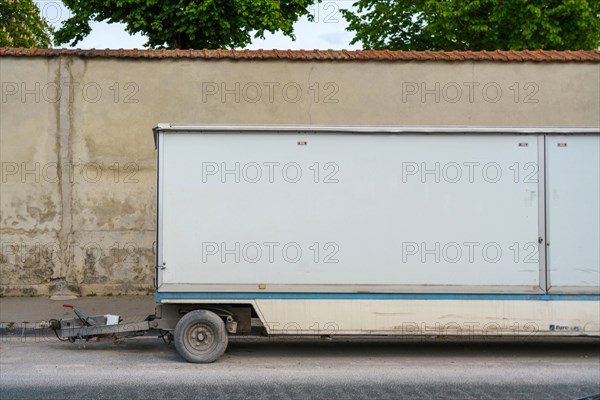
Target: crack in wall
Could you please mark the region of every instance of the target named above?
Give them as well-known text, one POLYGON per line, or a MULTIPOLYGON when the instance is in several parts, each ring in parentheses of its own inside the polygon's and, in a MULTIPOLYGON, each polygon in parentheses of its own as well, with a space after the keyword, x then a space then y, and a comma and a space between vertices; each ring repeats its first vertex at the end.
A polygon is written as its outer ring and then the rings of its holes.
MULTIPOLYGON (((67 90, 61 97, 58 106, 58 152, 59 166, 64 165, 71 165, 72 160, 71 145, 70 139, 72 126, 72 102, 73 90, 67 90)), ((72 217, 72 185, 68 178, 66 180, 61 172, 59 176, 60 193, 62 205, 61 226, 58 236, 60 243, 67 243, 72 241, 73 228, 72 217)), ((58 58, 59 68, 58 77, 61 87, 68 87, 72 81, 72 77, 70 69, 71 59, 63 57, 58 58)), ((67 259, 61 264, 60 276, 66 276, 71 268, 71 259, 67 259)))

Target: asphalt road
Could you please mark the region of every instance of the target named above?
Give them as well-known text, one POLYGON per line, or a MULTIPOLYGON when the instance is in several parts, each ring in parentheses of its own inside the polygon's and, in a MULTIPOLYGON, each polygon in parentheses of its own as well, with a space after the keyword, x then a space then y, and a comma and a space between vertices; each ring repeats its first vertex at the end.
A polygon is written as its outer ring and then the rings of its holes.
POLYGON ((206 365, 190 364, 183 361, 172 346, 168 347, 156 338, 129 339, 117 345, 109 341, 89 343, 84 347, 51 339, 19 338, 2 338, 0 345, 0 399, 150 399, 204 398, 209 399, 367 399, 577 399, 600 393, 600 348, 598 341, 569 343, 536 343, 414 342, 384 339, 352 340, 337 337, 330 341, 280 340, 254 338, 232 341, 225 355, 217 363, 206 365))

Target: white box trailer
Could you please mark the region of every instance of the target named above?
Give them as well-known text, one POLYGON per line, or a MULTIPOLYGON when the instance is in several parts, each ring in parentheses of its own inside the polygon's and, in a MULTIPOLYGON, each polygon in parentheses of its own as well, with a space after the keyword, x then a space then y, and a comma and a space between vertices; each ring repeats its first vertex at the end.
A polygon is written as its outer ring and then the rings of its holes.
POLYGON ((417 334, 457 335, 518 334, 599 335, 600 224, 600 138, 597 128, 588 129, 259 126, 200 126, 160 125, 155 130, 158 153, 158 247, 157 298, 158 304, 197 307, 249 307, 269 335, 373 334, 398 335, 417 334))
POLYGON ((251 334, 257 329, 268 335, 297 335, 508 336, 516 338, 550 336, 599 336, 600 332, 600 133, 598 128, 519 128, 340 126, 202 126, 163 124, 154 129, 157 151, 157 309, 146 325, 174 338, 179 353, 190 362, 214 362, 226 349, 228 334, 251 334))

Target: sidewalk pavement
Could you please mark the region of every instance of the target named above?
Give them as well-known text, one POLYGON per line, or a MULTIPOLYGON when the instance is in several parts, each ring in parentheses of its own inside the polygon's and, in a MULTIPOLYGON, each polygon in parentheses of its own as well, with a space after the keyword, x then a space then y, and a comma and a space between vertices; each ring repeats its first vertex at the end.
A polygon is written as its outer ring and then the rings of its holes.
POLYGON ((6 297, 0 298, 0 332, 8 326, 31 329, 45 327, 45 322, 52 318, 61 319, 74 317, 72 310, 62 307, 63 304, 71 304, 80 309, 89 315, 97 315, 112 314, 127 317, 140 317, 142 321, 149 315, 154 313, 155 303, 155 295, 145 296, 106 296, 80 297, 70 300, 53 300, 48 297, 6 297))

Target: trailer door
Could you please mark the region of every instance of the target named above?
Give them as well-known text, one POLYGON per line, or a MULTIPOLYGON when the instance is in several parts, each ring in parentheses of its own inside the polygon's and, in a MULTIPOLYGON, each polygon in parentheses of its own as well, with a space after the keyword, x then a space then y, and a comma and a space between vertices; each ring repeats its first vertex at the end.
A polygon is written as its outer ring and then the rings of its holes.
POLYGON ((547 187, 548 277, 549 292, 554 293, 568 292, 591 293, 599 293, 600 287, 600 135, 549 135, 546 142, 547 187))

